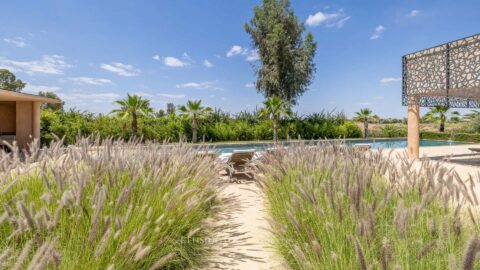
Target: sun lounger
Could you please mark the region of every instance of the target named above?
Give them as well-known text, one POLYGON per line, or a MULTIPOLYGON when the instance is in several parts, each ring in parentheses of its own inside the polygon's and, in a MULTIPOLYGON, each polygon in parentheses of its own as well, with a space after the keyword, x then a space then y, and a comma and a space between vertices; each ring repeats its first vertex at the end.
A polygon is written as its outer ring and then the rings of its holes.
POLYGON ((227 165, 226 169, 232 181, 234 180, 233 176, 242 174, 247 176, 253 178, 254 174, 253 170, 250 165, 251 161, 255 155, 255 150, 234 150, 230 157, 229 157, 227 161, 227 165))
POLYGON ((359 143, 361 144, 354 144, 353 146, 354 148, 362 151, 366 151, 371 149, 371 145, 369 144, 359 143))
POLYGON ((467 149, 477 154, 480 154, 480 147, 472 147, 467 149))
POLYGON ((197 156, 202 157, 206 157, 214 159, 218 158, 219 154, 217 151, 210 150, 208 151, 204 151, 202 150, 197 152, 197 156))

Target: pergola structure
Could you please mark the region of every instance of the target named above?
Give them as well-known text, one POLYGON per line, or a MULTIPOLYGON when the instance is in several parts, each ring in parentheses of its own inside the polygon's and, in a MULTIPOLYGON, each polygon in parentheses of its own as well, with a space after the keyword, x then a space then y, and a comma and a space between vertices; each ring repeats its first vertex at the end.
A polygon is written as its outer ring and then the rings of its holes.
POLYGON ((56 104, 61 102, 59 100, 48 98, 41 96, 34 95, 3 90, 0 89, 0 147, 2 146, 4 141, 11 143, 15 140, 20 148, 26 148, 33 139, 40 137, 40 116, 41 104, 46 103, 56 104))
POLYGON ((416 52, 406 55, 402 57, 402 64, 403 68, 402 75, 403 80, 402 91, 402 104, 408 107, 408 152, 411 158, 415 159, 419 158, 420 129, 420 107, 430 107, 441 105, 453 108, 480 108, 480 34, 475 35, 416 52))

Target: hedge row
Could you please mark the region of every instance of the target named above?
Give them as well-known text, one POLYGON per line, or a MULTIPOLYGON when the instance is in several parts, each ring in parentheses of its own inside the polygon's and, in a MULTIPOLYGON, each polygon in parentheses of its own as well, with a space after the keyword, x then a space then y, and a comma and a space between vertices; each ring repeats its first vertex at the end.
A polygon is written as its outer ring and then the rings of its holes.
POLYGON ((439 132, 421 132, 420 137, 421 139, 442 140, 449 140, 467 142, 480 142, 480 134, 478 133, 455 133, 445 132, 443 133, 439 132))

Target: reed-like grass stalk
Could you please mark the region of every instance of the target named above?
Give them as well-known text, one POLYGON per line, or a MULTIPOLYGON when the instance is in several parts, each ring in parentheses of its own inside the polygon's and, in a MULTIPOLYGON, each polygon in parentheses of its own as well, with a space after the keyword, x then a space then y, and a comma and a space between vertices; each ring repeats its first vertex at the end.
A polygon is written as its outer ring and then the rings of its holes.
MULTIPOLYGON (((462 252, 470 235, 478 233, 476 212, 471 209, 478 203, 472 189, 480 180, 472 177, 464 180, 453 170, 447 169, 437 162, 427 160, 415 162, 402 155, 395 156, 380 151, 364 152, 334 144, 321 142, 316 144, 301 144, 290 147, 280 154, 267 155, 258 163, 260 184, 266 193, 277 248, 292 269, 447 269, 462 259, 462 252)), ((465 270, 475 265, 476 239, 466 251, 463 260, 465 270)))
POLYGON ((26 267, 30 269, 175 269, 196 268, 210 249, 206 239, 214 230, 205 221, 214 216, 220 203, 216 195, 222 184, 218 177, 219 164, 211 159, 199 157, 193 147, 181 144, 174 146, 158 143, 142 143, 138 140, 127 141, 101 140, 97 137, 79 138, 77 144, 64 148, 61 139, 42 150, 34 144, 27 153, 21 154, 16 146, 11 144, 12 154, 0 153, 0 239, 0 265, 5 268, 22 269, 26 267))

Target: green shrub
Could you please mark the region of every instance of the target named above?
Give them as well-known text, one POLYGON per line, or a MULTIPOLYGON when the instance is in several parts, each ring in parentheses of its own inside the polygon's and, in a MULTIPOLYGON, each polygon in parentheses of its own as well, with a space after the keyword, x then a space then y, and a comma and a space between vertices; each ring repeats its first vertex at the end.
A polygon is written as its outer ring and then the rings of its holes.
POLYGON ((480 133, 480 114, 476 114, 471 120, 469 124, 469 125, 468 129, 472 132, 476 133, 480 133))
POLYGON ((448 140, 464 142, 480 142, 480 134, 474 133, 463 133, 433 132, 428 132, 424 131, 420 133, 420 138, 422 139, 437 140, 448 140))
POLYGON ((362 136, 362 131, 360 127, 354 123, 352 122, 345 122, 345 123, 337 127, 336 134, 336 138, 358 138, 362 136))
MULTIPOLYGON (((78 135, 97 135, 101 138, 127 139, 131 136, 129 119, 123 119, 108 115, 96 115, 75 110, 64 112, 45 110, 42 114, 41 141, 45 145, 54 139, 54 135, 64 139, 65 144, 74 144, 78 135)), ((273 136, 273 128, 271 120, 258 118, 258 112, 243 112, 233 116, 218 109, 199 123, 198 137, 212 142, 231 141, 271 140, 273 136)), ((301 117, 295 116, 289 119, 285 119, 280 122, 279 133, 279 138, 283 140, 290 138, 316 139, 345 137, 346 138, 356 138, 361 137, 361 131, 354 123, 347 121, 344 113, 322 112, 301 117)), ((158 141, 178 141, 182 138, 190 139, 192 135, 191 122, 181 117, 170 114, 166 116, 155 117, 151 116, 140 116, 138 122, 138 135, 147 140, 158 141)))
POLYGON ((405 126, 400 126, 387 124, 382 127, 382 137, 387 137, 391 138, 396 137, 406 137, 407 135, 407 130, 405 126))

